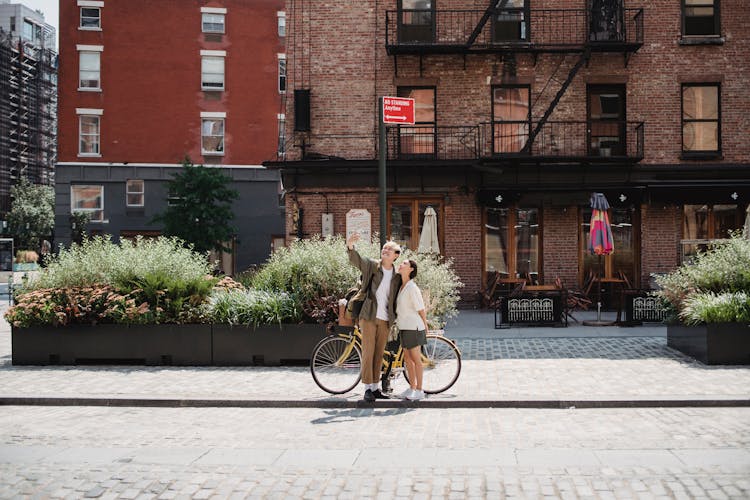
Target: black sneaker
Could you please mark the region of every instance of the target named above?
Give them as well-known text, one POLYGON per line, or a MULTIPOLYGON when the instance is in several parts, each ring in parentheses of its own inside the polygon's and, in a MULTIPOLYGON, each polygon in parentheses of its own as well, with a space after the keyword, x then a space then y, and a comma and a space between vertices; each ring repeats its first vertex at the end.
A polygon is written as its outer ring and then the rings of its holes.
POLYGON ((390 396, 387 395, 382 393, 380 389, 378 389, 374 391, 373 390, 372 394, 375 399, 390 399, 390 396))
MULTIPOLYGON (((376 398, 373 392, 369 389, 367 389, 364 394, 363 400, 366 402, 370 403, 375 402, 376 398)), ((376 392, 380 393, 380 390, 376 392)))

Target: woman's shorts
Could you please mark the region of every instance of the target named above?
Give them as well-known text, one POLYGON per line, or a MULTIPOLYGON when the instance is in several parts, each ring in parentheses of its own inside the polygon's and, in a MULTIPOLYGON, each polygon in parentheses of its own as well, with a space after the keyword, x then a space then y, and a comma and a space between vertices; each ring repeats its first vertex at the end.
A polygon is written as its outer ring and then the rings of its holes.
POLYGON ((403 348, 407 349, 411 349, 426 344, 426 330, 400 330, 401 344, 403 348))

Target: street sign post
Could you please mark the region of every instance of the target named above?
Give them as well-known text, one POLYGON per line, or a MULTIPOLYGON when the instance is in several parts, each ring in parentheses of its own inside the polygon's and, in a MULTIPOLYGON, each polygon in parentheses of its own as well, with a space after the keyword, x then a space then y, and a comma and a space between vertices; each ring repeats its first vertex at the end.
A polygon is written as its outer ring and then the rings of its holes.
POLYGON ((384 96, 382 105, 383 123, 390 124, 402 124, 414 125, 415 121, 415 100, 412 98, 392 97, 384 96))

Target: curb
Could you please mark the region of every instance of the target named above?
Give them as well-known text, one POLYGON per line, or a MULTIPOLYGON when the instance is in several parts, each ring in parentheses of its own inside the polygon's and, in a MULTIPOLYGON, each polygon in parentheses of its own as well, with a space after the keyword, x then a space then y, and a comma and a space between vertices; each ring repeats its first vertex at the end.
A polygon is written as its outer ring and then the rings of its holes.
POLYGON ((185 408, 307 408, 336 409, 357 408, 364 409, 387 408, 481 408, 544 409, 604 409, 627 408, 716 407, 750 407, 750 399, 700 399, 594 400, 467 400, 457 401, 439 400, 415 402, 400 400, 381 400, 371 404, 360 400, 246 400, 218 399, 158 399, 136 398, 26 397, 0 397, 0 406, 83 406, 185 408))

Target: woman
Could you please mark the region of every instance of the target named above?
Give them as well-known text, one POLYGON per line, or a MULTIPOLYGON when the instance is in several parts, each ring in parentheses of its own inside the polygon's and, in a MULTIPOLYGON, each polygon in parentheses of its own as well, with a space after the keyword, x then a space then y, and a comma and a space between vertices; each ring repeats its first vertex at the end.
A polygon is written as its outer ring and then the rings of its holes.
POLYGON ((404 350, 404 362, 411 387, 402 393, 401 397, 414 401, 424 400, 425 394, 422 389, 423 369, 421 358, 421 346, 426 343, 427 320, 424 303, 420 289, 413 280, 417 274, 417 263, 412 260, 405 260, 398 268, 398 273, 401 278, 401 286, 397 297, 396 316, 402 346, 404 350))

